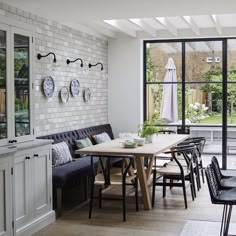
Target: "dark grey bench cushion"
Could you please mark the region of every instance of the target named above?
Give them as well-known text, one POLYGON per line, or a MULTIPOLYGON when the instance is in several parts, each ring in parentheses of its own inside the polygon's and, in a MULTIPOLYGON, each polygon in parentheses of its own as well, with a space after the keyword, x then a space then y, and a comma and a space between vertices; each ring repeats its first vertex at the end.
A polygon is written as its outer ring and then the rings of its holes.
MULTIPOLYGON (((70 185, 77 181, 80 176, 87 176, 91 174, 91 159, 88 157, 81 157, 72 162, 67 163, 57 167, 53 167, 52 171, 53 181, 53 188, 63 187, 66 185, 70 185)), ((110 124, 103 125, 95 126, 77 130, 48 135, 37 138, 42 139, 50 139, 54 140, 54 143, 58 143, 63 141, 67 143, 69 147, 72 157, 75 157, 74 152, 77 148, 76 148, 74 140, 82 139, 87 137, 91 138, 93 135, 98 134, 105 132, 113 139, 114 139, 113 133, 110 124)), ((120 160, 118 159, 112 159, 112 164, 120 160)), ((95 165, 97 163, 94 161, 95 165)))
MULTIPOLYGON (((91 165, 91 157, 83 157, 73 161, 60 166, 55 167, 52 169, 53 181, 53 187, 56 188, 61 188, 65 186, 66 185, 73 185, 73 183, 76 183, 81 176, 90 176, 92 172, 91 165)), ((94 161, 94 165, 97 165, 98 162, 98 158, 94 158, 93 163, 94 161)))

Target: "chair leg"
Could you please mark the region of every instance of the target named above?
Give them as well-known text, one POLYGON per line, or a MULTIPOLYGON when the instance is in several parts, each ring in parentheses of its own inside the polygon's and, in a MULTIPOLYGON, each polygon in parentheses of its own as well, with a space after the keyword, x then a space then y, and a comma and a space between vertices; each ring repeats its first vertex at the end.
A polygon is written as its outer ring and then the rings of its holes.
POLYGON ((201 188, 200 174, 199 165, 198 167, 197 162, 196 164, 197 178, 198 178, 199 184, 199 188, 201 188))
POLYGON ((231 218, 232 210, 232 205, 230 205, 229 208, 228 214, 226 220, 226 225, 225 230, 223 236, 228 236, 228 232, 231 218))
POLYGON ((192 182, 194 194, 195 199, 197 197, 196 192, 196 188, 194 176, 194 172, 192 170, 191 176, 192 174, 192 182))
POLYGON ((173 185, 173 179, 170 179, 170 191, 172 189, 173 185))
POLYGON ((62 188, 58 188, 56 189, 57 199, 57 217, 60 217, 62 213, 62 188))
POLYGON ((163 198, 167 197, 166 196, 166 179, 163 175, 163 198))
POLYGON ((89 212, 89 218, 91 218, 92 214, 93 201, 94 191, 94 184, 95 178, 92 178, 91 188, 90 193, 90 197, 89 212))
POLYGON ((136 207, 136 211, 139 211, 139 207, 138 196, 138 180, 136 176, 135 183, 135 193, 136 207))
POLYGON ((201 159, 200 164, 202 176, 202 180, 204 184, 205 183, 204 176, 204 171, 202 161, 201 159))
POLYGON ((221 227, 220 236, 222 236, 223 228, 224 227, 225 215, 226 205, 224 205, 223 210, 222 219, 221 223, 221 227))
POLYGON ((186 192, 185 179, 186 178, 182 177, 183 191, 185 205, 185 209, 187 209, 187 197, 186 192))
POLYGON ((99 186, 99 208, 102 208, 102 186, 99 186))
POLYGON ((122 194, 123 208, 123 220, 125 223, 126 219, 126 185, 125 178, 123 178, 122 185, 122 194))
POLYGON ((193 186, 193 181, 194 181, 192 177, 192 175, 191 173, 189 177, 190 179, 190 186, 191 192, 192 200, 193 202, 195 198, 193 186))
POLYGON ((153 175, 153 182, 152 197, 152 207, 154 207, 155 203, 155 194, 156 180, 156 171, 154 168, 153 175))

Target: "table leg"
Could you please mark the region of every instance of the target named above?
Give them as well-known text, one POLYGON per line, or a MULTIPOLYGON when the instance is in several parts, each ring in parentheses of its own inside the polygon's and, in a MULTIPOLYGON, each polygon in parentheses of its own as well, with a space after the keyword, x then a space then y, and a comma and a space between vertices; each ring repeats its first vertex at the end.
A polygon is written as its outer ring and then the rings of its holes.
POLYGON ((149 159, 147 170, 146 173, 147 179, 148 181, 152 173, 152 169, 154 161, 154 157, 150 158, 149 159))
POLYGON ((144 208, 145 210, 149 210, 152 209, 151 205, 151 201, 150 194, 148 189, 147 180, 146 174, 144 168, 144 157, 136 157, 137 170, 137 174, 139 179, 140 186, 143 200, 144 208))

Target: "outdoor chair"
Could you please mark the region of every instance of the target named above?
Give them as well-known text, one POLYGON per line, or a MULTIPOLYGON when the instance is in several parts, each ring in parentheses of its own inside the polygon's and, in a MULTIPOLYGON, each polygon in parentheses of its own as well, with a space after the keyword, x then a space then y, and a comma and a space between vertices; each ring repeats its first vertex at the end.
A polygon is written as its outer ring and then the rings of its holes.
POLYGON ((163 199, 166 195, 166 186, 175 187, 182 187, 183 191, 185 207, 187 210, 187 199, 185 181, 189 181, 191 190, 192 200, 194 200, 196 194, 195 191, 195 186, 194 184, 192 160, 194 156, 197 148, 193 145, 189 145, 184 147, 176 147, 169 151, 164 153, 171 154, 172 159, 173 159, 172 163, 167 163, 164 167, 160 168, 154 168, 153 173, 153 183, 152 202, 153 208, 155 203, 155 186, 163 186, 163 199), (161 176, 162 178, 162 182, 160 182, 161 176))
POLYGON ((93 156, 91 159, 91 164, 93 171, 93 176, 91 185, 90 198, 89 214, 89 218, 91 218, 92 214, 93 201, 94 195, 94 190, 95 186, 98 186, 99 194, 98 193, 99 204, 99 208, 102 208, 102 200, 119 200, 120 195, 120 191, 121 191, 123 206, 123 221, 126 221, 126 196, 130 193, 136 192, 135 193, 136 211, 140 210, 139 209, 138 204, 138 179, 132 168, 134 165, 134 157, 120 157, 122 161, 121 167, 112 167, 110 163, 110 157, 99 158, 100 164, 100 170, 96 175, 96 169, 95 171, 93 160, 93 156), (127 188, 128 185, 131 188, 127 188), (110 197, 113 195, 113 198, 110 197))
POLYGON ((217 180, 217 177, 213 167, 211 163, 206 169, 205 174, 206 172, 206 177, 208 185, 212 204, 219 204, 224 205, 222 217, 221 226, 220 236, 227 236, 228 234, 229 227, 231 216, 232 211, 232 207, 236 204, 236 188, 229 188, 221 186, 217 180))

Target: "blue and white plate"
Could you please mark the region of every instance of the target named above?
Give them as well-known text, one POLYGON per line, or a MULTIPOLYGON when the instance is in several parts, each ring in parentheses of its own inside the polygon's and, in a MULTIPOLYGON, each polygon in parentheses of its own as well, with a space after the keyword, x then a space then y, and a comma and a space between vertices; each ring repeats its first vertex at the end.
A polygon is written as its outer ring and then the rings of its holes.
POLYGON ((64 87, 61 88, 60 92, 60 96, 63 103, 67 103, 69 100, 69 92, 68 88, 64 86, 64 87))
POLYGON ((50 97, 52 97, 55 90, 55 84, 53 78, 51 76, 47 76, 43 81, 43 91, 45 96, 49 98, 50 97))
POLYGON ((91 96, 91 92, 89 88, 85 88, 84 92, 84 96, 82 97, 84 97, 84 101, 87 102, 90 100, 91 96))
POLYGON ((75 79, 71 81, 70 87, 71 95, 74 97, 79 95, 80 89, 80 84, 78 80, 75 79))

